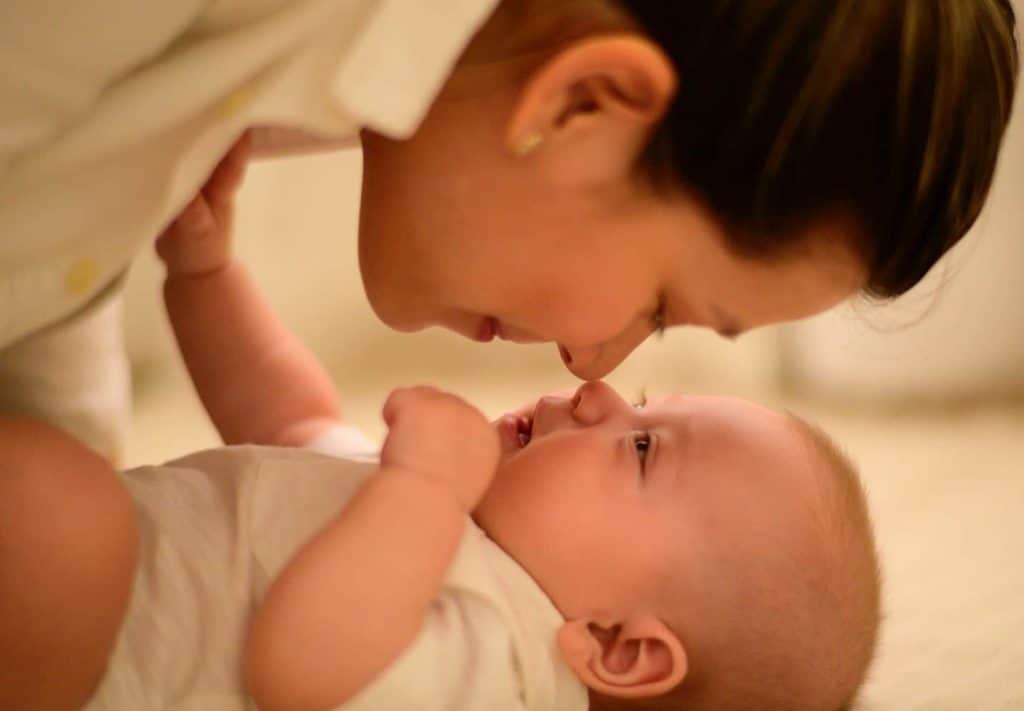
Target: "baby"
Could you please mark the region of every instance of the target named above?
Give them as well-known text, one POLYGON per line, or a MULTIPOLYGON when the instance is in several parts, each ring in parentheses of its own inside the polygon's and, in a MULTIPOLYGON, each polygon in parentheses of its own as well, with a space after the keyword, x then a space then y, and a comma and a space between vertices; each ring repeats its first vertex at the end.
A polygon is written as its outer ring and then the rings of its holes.
POLYGON ((634 408, 601 382, 590 382, 570 397, 541 397, 531 414, 506 416, 490 427, 478 412, 451 395, 424 388, 397 391, 383 409, 391 427, 378 464, 367 460, 353 431, 325 425, 311 446, 349 458, 330 458, 297 449, 238 447, 200 453, 164 466, 134 470, 123 477, 139 506, 144 549, 135 595, 106 678, 88 709, 242 708, 241 678, 260 709, 620 709, 840 709, 859 685, 870 657, 878 618, 877 582, 869 527, 853 472, 825 439, 797 420, 733 399, 673 396, 634 408))
POLYGON ((382 411, 389 430, 378 460, 370 443, 342 423, 334 389, 315 361, 274 318, 240 264, 230 259, 230 195, 241 176, 241 162, 229 156, 194 203, 157 243, 168 270, 165 299, 181 349, 205 406, 226 442, 265 444, 220 448, 121 475, 137 510, 140 550, 133 592, 104 675, 86 707, 89 711, 157 708, 206 709, 297 709, 602 709, 837 710, 852 699, 869 666, 879 620, 879 585, 871 529, 856 472, 826 436, 798 419, 730 398, 674 396, 632 406, 602 382, 588 382, 569 395, 546 397, 490 425, 479 411, 452 395, 424 387, 393 392, 382 411))

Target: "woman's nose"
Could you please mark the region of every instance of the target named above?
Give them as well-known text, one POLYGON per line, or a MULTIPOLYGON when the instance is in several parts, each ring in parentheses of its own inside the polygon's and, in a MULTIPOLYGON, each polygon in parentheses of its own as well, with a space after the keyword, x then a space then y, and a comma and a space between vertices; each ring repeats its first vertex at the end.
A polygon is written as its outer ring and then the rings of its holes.
POLYGON ((585 380, 600 378, 608 374, 617 364, 613 364, 606 368, 602 362, 600 346, 576 347, 569 347, 559 344, 559 352, 565 366, 576 376, 585 380))
POLYGON ((588 381, 579 387, 573 397, 572 406, 572 416, 579 424, 586 425, 596 424, 629 409, 629 405, 623 400, 613 388, 601 381, 588 381))
POLYGON ((566 367, 576 376, 585 380, 594 380, 604 377, 617 367, 649 335, 649 331, 643 330, 637 333, 626 332, 598 345, 578 347, 559 345, 559 352, 566 367))

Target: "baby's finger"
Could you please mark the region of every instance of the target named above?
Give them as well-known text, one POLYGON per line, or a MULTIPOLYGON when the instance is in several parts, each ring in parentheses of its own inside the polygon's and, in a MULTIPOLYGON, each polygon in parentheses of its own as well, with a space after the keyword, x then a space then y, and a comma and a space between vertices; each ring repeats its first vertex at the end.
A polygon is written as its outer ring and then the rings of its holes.
POLYGON ((409 390, 405 388, 400 388, 391 392, 386 400, 382 409, 382 418, 388 427, 392 427, 397 419, 399 413, 403 408, 409 397, 409 390))
POLYGON ((197 244, 203 244, 208 241, 202 239, 217 229, 216 221, 207 203, 201 196, 197 196, 157 238, 155 246, 158 256, 171 269, 179 271, 189 266, 189 262, 194 260, 196 256, 197 244))
POLYGON ((448 396, 435 388, 428 386, 414 386, 395 389, 388 397, 382 409, 382 417, 390 427, 401 412, 415 408, 418 415, 424 408, 431 408, 448 396))
POLYGON ((218 204, 229 202, 243 181, 251 150, 251 141, 250 134, 246 131, 225 155, 218 164, 202 189, 203 194, 212 202, 218 204))
POLYGON ((217 228, 217 223, 214 215, 206 199, 201 194, 196 196, 192 200, 170 224, 160 236, 159 240, 178 238, 190 238, 202 236, 217 228))

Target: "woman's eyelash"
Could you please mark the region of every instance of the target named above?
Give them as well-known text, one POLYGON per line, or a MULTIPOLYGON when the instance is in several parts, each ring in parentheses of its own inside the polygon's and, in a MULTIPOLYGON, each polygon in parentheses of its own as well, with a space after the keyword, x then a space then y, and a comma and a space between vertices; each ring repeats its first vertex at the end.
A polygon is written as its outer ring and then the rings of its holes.
POLYGON ((664 296, 659 296, 658 302, 655 310, 651 317, 651 330, 660 337, 664 335, 666 329, 665 320, 665 301, 664 296))

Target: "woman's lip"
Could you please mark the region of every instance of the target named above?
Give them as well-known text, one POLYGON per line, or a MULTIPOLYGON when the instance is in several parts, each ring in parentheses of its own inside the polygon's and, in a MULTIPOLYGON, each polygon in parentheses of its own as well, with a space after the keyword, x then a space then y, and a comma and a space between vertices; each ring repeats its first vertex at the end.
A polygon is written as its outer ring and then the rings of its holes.
POLYGON ((499 319, 492 316, 486 316, 481 319, 474 340, 481 342, 489 342, 496 339, 519 344, 529 344, 547 342, 547 340, 536 336, 528 332, 513 328, 507 330, 499 319))
POLYGON ((522 344, 547 343, 549 339, 540 337, 531 332, 514 327, 508 327, 500 321, 495 320, 495 333, 497 338, 511 343, 522 344))
POLYGON ((484 317, 480 324, 474 340, 485 343, 492 341, 495 337, 500 335, 498 327, 498 322, 492 317, 484 317))

